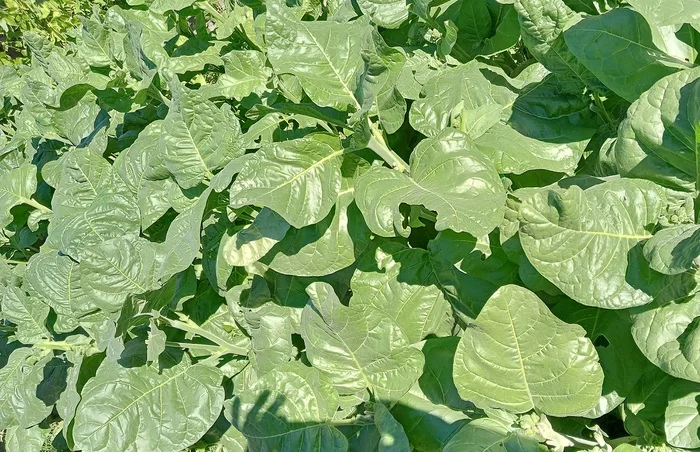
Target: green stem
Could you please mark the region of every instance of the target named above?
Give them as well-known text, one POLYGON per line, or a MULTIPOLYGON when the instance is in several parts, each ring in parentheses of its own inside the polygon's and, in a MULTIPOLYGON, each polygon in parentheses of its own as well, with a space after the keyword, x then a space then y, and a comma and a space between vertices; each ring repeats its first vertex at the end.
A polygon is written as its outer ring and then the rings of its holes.
POLYGON ((53 213, 53 211, 49 208, 30 198, 22 198, 22 202, 30 206, 48 213, 53 213))
POLYGON ((436 222, 437 220, 437 216, 431 212, 424 208, 421 208, 419 215, 419 217, 423 218, 432 222, 436 222))
POLYGON ((201 328, 201 327, 184 315, 180 314, 180 320, 173 320, 166 317, 160 317, 169 323, 171 327, 193 334, 200 336, 211 341, 218 345, 222 352, 243 356, 247 356, 248 350, 226 342, 225 340, 210 332, 201 328))
POLYGON ((72 346, 64 342, 46 341, 41 341, 34 344, 34 348, 35 347, 48 350, 56 350, 69 351, 73 349, 72 346))
POLYGON ((166 344, 167 347, 181 348, 190 349, 195 349, 209 352, 213 354, 222 352, 220 346, 216 345, 204 344, 184 342, 179 342, 167 341, 166 344))
POLYGON ((24 264, 28 263, 26 261, 22 261, 10 259, 4 259, 3 257, 3 261, 8 264, 15 264, 15 265, 20 264, 24 264))
POLYGON ((613 131, 615 128, 615 123, 609 115, 603 103, 598 94, 599 93, 593 92, 594 99, 595 103, 599 110, 601 112, 604 119, 610 126, 613 131))
POLYGON ((330 422, 329 423, 329 424, 334 426, 347 425, 352 425, 361 426, 372 425, 375 423, 371 422, 358 422, 357 419, 346 419, 342 420, 334 420, 330 422))
POLYGON ((375 124, 370 124, 372 136, 371 137, 367 147, 373 151, 383 159, 388 164, 393 168, 401 172, 408 172, 409 166, 401 157, 388 147, 382 133, 375 124))

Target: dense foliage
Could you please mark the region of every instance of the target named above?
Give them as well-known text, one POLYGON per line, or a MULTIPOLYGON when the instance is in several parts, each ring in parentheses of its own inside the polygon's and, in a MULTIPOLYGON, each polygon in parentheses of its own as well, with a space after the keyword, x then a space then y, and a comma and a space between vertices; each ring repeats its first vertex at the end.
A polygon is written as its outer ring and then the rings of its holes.
POLYGON ((513 0, 348 0, 258 1, 133 0, 83 19, 69 43, 57 47, 37 33, 24 33, 32 64, 0 67, 0 94, 4 99, 0 140, 0 285, 0 426, 7 451, 61 450, 106 451, 407 451, 670 450, 700 448, 700 292, 698 288, 700 161, 700 3, 696 0, 513 0))
MULTIPOLYGON (((62 44, 71 38, 71 33, 78 24, 80 15, 89 15, 92 9, 105 7, 108 0, 1 0, 0 5, 0 64, 20 64, 29 62, 27 49, 22 40, 24 33, 33 31, 41 33, 54 44, 62 44)), ((109 3, 121 3, 113 1, 109 3)))

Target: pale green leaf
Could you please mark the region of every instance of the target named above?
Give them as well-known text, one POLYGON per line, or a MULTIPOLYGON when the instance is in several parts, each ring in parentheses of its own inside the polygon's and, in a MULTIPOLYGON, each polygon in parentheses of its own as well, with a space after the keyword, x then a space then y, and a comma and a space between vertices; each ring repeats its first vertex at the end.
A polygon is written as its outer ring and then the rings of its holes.
POLYGON ((211 426, 220 414, 224 399, 224 392, 221 386, 221 374, 218 369, 199 364, 192 365, 186 361, 161 373, 151 367, 127 368, 105 362, 98 371, 96 376, 87 382, 81 393, 82 400, 77 409, 74 422, 73 433, 76 448, 94 451, 164 451, 183 450, 196 442, 211 426))
POLYGON ((700 383, 700 299, 697 295, 665 302, 656 301, 649 305, 636 309, 633 313, 633 322, 632 333, 639 349, 653 363, 672 376, 693 381, 700 383))
POLYGON ((639 13, 627 8, 617 8, 605 14, 587 17, 564 32, 564 36, 567 46, 576 58, 582 64, 612 91, 631 102, 635 100, 661 78, 690 66, 686 62, 677 60, 661 51, 654 44, 650 26, 639 13), (592 48, 600 49, 604 47, 606 55, 614 55, 618 64, 609 64, 609 58, 592 48))
POLYGON ((374 253, 369 253, 359 264, 351 281, 352 298, 350 307, 379 313, 383 317, 393 320, 403 333, 410 343, 416 343, 429 336, 446 336, 450 335, 454 322, 452 315, 452 308, 440 289, 431 264, 429 255, 425 250, 407 248, 401 245, 391 242, 379 246, 374 253))
POLYGON ((296 362, 281 366, 263 375, 225 405, 225 414, 235 427, 245 435, 252 450, 298 451, 329 450, 341 452, 347 450, 347 439, 330 423, 339 405, 339 397, 335 389, 324 380, 319 372, 300 363, 296 362))
POLYGON ((362 66, 362 60, 360 54, 364 38, 372 30, 365 21, 359 20, 348 23, 337 23, 329 21, 310 22, 297 20, 290 9, 275 0, 267 4, 265 36, 268 51, 267 56, 277 74, 292 74, 298 79, 306 93, 313 102, 323 107, 330 106, 346 110, 348 105, 360 109, 355 95, 356 83, 356 74, 362 66))
POLYGON ((649 260, 651 268, 664 274, 675 275, 685 272, 697 266, 696 262, 700 254, 700 226, 692 224, 681 225, 665 229, 658 232, 649 240, 644 244, 644 255, 649 260))
POLYGON ((341 155, 344 151, 334 139, 319 135, 318 138, 304 138, 265 146, 255 154, 254 158, 245 163, 230 190, 231 205, 237 208, 252 204, 270 208, 281 216, 291 225, 298 228, 317 223, 327 216, 333 206, 341 187, 341 155))
POLYGON ((525 200, 520 208, 520 240, 526 256, 538 272, 567 295, 582 304, 609 309, 619 309, 642 305, 652 301, 653 295, 646 289, 642 274, 633 274, 628 278, 629 251, 639 243, 652 237, 646 228, 657 221, 665 205, 665 195, 661 188, 648 181, 621 179, 608 182, 583 190, 576 186, 565 189, 550 189, 539 192, 525 200))
POLYGON ((505 207, 505 192, 499 177, 490 161, 473 147, 466 135, 458 131, 448 129, 434 137, 423 140, 411 154, 409 175, 384 167, 374 167, 358 179, 356 187, 356 201, 369 227, 374 233, 387 237, 398 235, 408 236, 410 229, 404 226, 404 220, 399 208, 400 204, 422 205, 437 212, 437 221, 435 227, 438 231, 446 229, 482 236, 493 230, 501 221, 505 207))
POLYGON ((161 139, 159 145, 166 167, 173 175, 178 184, 186 189, 191 188, 213 176, 213 171, 224 167, 230 160, 243 154, 240 124, 227 104, 219 108, 196 91, 189 90, 176 81, 170 84, 173 97, 168 114, 163 121, 161 139))
POLYGON ((665 413, 665 431, 668 442, 673 446, 682 448, 691 449, 700 447, 700 384, 684 381, 678 381, 670 386, 668 394, 668 406, 665 413))
POLYGON ((355 394, 368 388, 377 400, 391 403, 397 400, 409 390, 420 374, 423 366, 423 357, 418 349, 410 347, 408 340, 394 321, 383 316, 380 312, 366 308, 345 307, 340 302, 332 287, 325 283, 312 283, 307 290, 312 298, 302 312, 301 334, 306 344, 306 353, 309 360, 342 395, 355 394))
POLYGON ((620 174, 626 177, 645 178, 665 186, 685 191, 697 193, 700 189, 700 174, 697 170, 697 162, 700 161, 697 133, 700 119, 700 89, 697 80, 700 75, 700 68, 678 72, 660 80, 634 102, 628 111, 627 118, 620 126, 619 135, 615 149, 615 161, 620 174))
POLYGON ((536 409, 548 415, 561 416, 577 415, 593 408, 600 398, 603 379, 603 372, 598 361, 598 354, 581 326, 566 324, 554 316, 543 302, 533 293, 517 286, 510 285, 501 287, 485 305, 473 325, 468 326, 461 339, 455 355, 454 380, 461 396, 483 408, 496 407, 515 413, 521 413, 536 409))

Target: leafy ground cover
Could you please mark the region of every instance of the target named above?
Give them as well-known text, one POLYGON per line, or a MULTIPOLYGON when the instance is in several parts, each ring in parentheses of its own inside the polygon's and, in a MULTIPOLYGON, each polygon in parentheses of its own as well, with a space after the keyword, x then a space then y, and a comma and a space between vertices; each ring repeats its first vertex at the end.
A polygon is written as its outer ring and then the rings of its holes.
POLYGON ((586 450, 629 451, 700 449, 700 296, 698 292, 700 150, 700 2, 694 0, 609 2, 586 0, 400 0, 256 1, 134 0, 84 18, 65 46, 55 46, 36 32, 23 34, 32 64, 0 67, 0 94, 3 98, 0 139, 0 303, 0 426, 7 451, 72 450, 97 451, 493 451, 586 450))
MULTIPOLYGON (((29 62, 29 57, 27 49, 22 40, 23 34, 28 31, 34 31, 42 33, 54 44, 61 45, 69 39, 69 35, 79 22, 79 15, 89 15, 94 8, 105 8, 107 3, 103 0, 4 0, 0 5, 0 64, 11 64, 16 65, 29 62)), ((109 3, 120 3, 113 1, 109 3)))

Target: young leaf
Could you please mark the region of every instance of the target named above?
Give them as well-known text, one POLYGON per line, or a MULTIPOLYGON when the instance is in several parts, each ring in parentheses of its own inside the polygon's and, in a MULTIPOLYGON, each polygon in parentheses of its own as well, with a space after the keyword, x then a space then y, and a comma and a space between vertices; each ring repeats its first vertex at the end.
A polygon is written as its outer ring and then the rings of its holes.
POLYGON ((212 171, 222 168, 232 159, 243 154, 240 126, 238 120, 227 106, 219 108, 198 93, 182 86, 177 80, 170 84, 173 97, 168 114, 163 122, 160 147, 165 165, 180 186, 186 189, 191 188, 213 176, 212 171))

